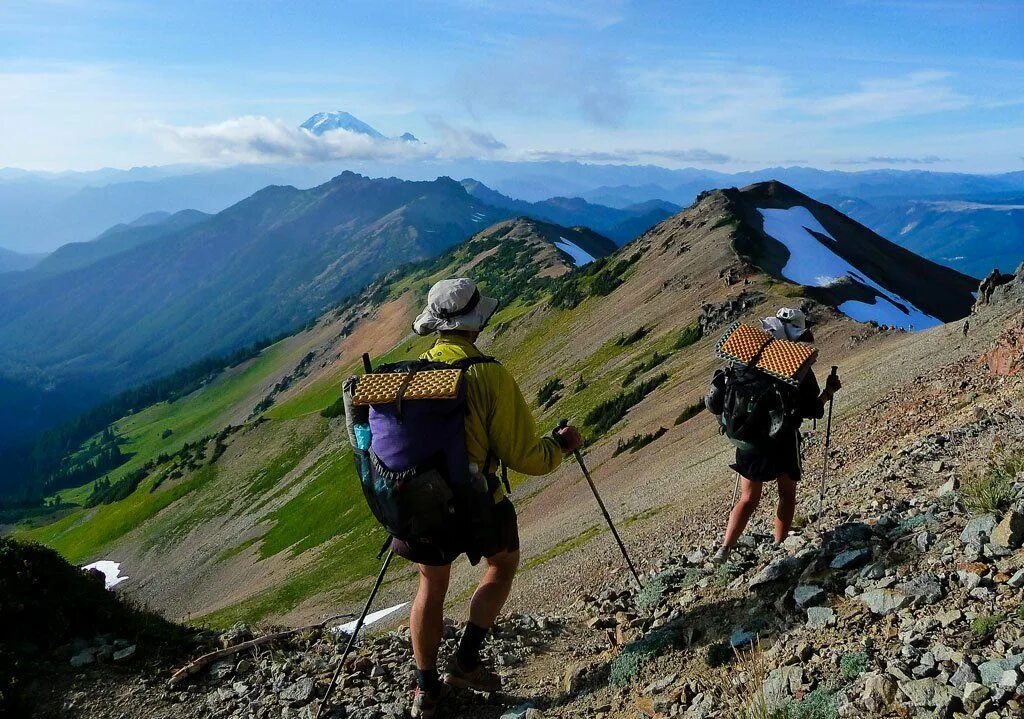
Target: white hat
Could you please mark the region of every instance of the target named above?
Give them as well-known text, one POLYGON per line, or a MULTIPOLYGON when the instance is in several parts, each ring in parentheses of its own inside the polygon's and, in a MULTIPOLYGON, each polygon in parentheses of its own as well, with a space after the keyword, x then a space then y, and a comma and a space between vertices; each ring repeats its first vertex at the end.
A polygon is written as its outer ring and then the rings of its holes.
POLYGON ((762 322, 763 329, 779 339, 797 340, 804 335, 807 330, 806 325, 806 316, 800 309, 783 307, 779 310, 775 317, 765 318, 762 322))
POLYGON ((485 326, 498 307, 498 300, 481 295, 475 282, 467 278, 457 278, 439 281, 429 290, 427 306, 413 323, 413 331, 420 335, 426 335, 433 332, 458 330, 479 331, 485 326))

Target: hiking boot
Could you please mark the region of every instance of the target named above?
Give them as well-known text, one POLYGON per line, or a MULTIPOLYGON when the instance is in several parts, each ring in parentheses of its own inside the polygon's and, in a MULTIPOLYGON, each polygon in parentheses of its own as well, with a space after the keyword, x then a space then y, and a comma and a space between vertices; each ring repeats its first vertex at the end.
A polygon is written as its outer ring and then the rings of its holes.
POLYGON ((728 560, 734 547, 728 546, 722 546, 715 554, 712 558, 712 563, 719 565, 725 564, 728 560))
POLYGON ((442 684, 442 690, 435 695, 430 695, 417 687, 415 693, 410 716, 414 719, 432 719, 436 716, 438 706, 443 698, 447 695, 449 691, 448 687, 442 684))
POLYGON ((460 665, 457 659, 453 659, 450 664, 449 670, 444 679, 445 683, 452 687, 470 689, 485 693, 494 693, 501 690, 501 678, 494 672, 486 668, 482 663, 472 670, 464 670, 460 665))

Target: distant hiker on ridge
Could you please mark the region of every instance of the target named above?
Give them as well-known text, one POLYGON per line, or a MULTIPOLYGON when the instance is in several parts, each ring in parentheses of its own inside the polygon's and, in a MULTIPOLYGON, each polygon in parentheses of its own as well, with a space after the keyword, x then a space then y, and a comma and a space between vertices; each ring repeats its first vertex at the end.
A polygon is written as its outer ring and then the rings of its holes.
MULTIPOLYGON (((748 446, 737 446, 735 463, 731 466, 739 475, 741 488, 739 500, 732 509, 722 545, 713 559, 720 564, 726 561, 759 504, 764 482, 777 481, 779 500, 775 521, 774 542, 779 544, 788 536, 795 511, 797 484, 801 478, 800 425, 804 419, 819 419, 823 417, 826 404, 842 386, 837 376, 829 376, 825 389, 819 392, 819 385, 812 371, 808 369, 798 387, 794 388, 759 372, 743 368, 734 370, 733 381, 741 388, 732 390, 747 410, 769 396, 778 415, 777 420, 767 411, 756 414, 765 422, 782 421, 769 436, 768 426, 764 427, 763 440, 748 446)), ((775 317, 764 318, 761 323, 764 330, 776 338, 809 343, 814 341, 807 327, 804 312, 794 308, 781 308, 775 317)), ((718 414, 729 413, 724 380, 725 374, 718 372, 712 382, 707 401, 709 409, 718 414)))
POLYGON ((488 692, 500 690, 500 678, 481 663, 480 652, 484 639, 508 597, 519 562, 519 539, 516 513, 502 482, 498 481, 498 463, 527 475, 545 475, 558 467, 564 454, 581 446, 583 440, 575 426, 564 427, 551 436, 539 435, 530 409, 511 374, 500 364, 484 356, 473 344, 497 308, 498 301, 482 295, 473 281, 462 278, 440 281, 429 290, 427 306, 412 325, 418 335, 440 334, 434 345, 420 359, 466 367, 465 440, 471 474, 482 475, 493 489, 493 505, 474 533, 467 526, 461 538, 449 546, 393 540, 396 553, 419 565, 419 586, 410 613, 411 636, 416 665, 417 688, 411 716, 431 718, 443 693, 437 667, 439 646, 442 638, 444 605, 453 561, 464 552, 473 564, 485 559, 487 568, 471 600, 468 621, 455 656, 450 660, 445 684, 488 692))

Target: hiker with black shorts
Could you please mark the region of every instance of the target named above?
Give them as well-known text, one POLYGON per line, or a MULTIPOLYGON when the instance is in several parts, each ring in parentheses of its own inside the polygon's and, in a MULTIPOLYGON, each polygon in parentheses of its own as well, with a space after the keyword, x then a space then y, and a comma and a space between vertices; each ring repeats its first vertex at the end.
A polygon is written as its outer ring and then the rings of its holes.
POLYGON ((550 435, 539 435, 530 409, 512 375, 499 363, 483 355, 473 343, 498 307, 497 300, 481 295, 472 280, 460 278, 440 281, 430 289, 426 308, 416 319, 412 327, 418 335, 439 334, 435 344, 420 359, 465 367, 465 446, 471 473, 488 478, 488 486, 493 486, 493 506, 485 523, 447 543, 393 540, 393 551, 418 565, 419 585, 410 613, 411 637, 417 670, 412 716, 427 719, 434 716, 446 685, 492 693, 500 689, 500 678, 480 661, 482 643, 508 597, 520 561, 517 516, 503 483, 497 481, 498 463, 526 475, 544 475, 559 467, 564 455, 583 445, 577 428, 566 425, 550 435), (444 605, 453 562, 464 552, 474 565, 482 559, 487 567, 470 601, 469 618, 454 657, 450 658, 443 685, 438 674, 438 650, 442 638, 444 605))
MULTIPOLYGON (((819 391, 819 384, 809 368, 796 388, 780 385, 777 390, 785 396, 786 411, 781 428, 774 432, 772 437, 751 446, 737 446, 735 462, 731 467, 739 474, 740 498, 732 509, 722 545, 713 559, 720 564, 726 561, 759 504, 765 482, 776 481, 779 497, 774 530, 774 542, 781 543, 789 534, 795 510, 797 485, 801 478, 801 452, 800 425, 804 419, 819 419, 823 417, 826 404, 841 387, 838 377, 830 374, 823 391, 819 391)), ((776 338, 800 342, 813 342, 813 337, 807 328, 805 315, 801 310, 793 308, 781 308, 775 317, 766 318, 761 324, 764 330, 776 338)))

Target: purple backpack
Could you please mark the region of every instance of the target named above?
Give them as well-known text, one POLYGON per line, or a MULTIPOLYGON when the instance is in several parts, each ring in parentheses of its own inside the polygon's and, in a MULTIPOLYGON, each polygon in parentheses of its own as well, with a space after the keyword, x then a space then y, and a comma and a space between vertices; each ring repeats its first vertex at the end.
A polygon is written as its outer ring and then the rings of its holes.
POLYGON ((475 529, 489 521, 493 507, 494 482, 471 472, 466 445, 466 379, 464 370, 459 378, 455 397, 436 399, 406 399, 402 395, 416 372, 443 369, 467 369, 474 364, 497 361, 489 357, 472 357, 453 364, 418 360, 382 365, 374 370, 374 374, 397 372, 409 373, 398 390, 396 400, 364 406, 350 406, 349 394, 355 392, 359 378, 346 384, 346 412, 349 423, 368 422, 371 436, 369 448, 361 448, 353 441, 356 468, 365 498, 375 518, 393 536, 399 539, 449 548, 474 535, 475 529))

